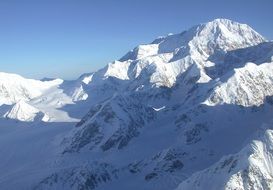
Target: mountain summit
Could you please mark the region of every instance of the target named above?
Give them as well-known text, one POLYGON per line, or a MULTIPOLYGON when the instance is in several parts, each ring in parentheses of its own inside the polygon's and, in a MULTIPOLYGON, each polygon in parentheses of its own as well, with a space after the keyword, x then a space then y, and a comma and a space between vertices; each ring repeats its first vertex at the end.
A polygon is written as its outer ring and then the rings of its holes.
POLYGON ((138 59, 156 54, 180 52, 187 49, 198 56, 202 56, 207 57, 211 55, 216 51, 226 51, 253 46, 266 41, 263 37, 246 24, 242 24, 226 19, 215 19, 213 21, 195 26, 186 31, 179 34, 169 35, 165 37, 161 37, 155 40, 150 44, 145 45, 141 45, 132 50, 119 60, 121 61, 138 59))
POLYGON ((213 66, 223 59, 226 53, 233 50, 255 46, 266 41, 264 37, 263 37, 246 24, 242 24, 226 19, 217 19, 207 23, 198 25, 197 25, 181 33, 158 38, 151 43, 150 44, 140 45, 130 51, 118 61, 111 63, 105 68, 104 67, 102 76, 130 80, 139 79, 148 80, 158 86, 165 86, 170 87, 174 85, 178 76, 190 67, 196 67, 191 71, 193 75, 200 75, 200 79, 199 82, 206 82, 211 80, 211 78, 205 70, 205 68, 213 66))

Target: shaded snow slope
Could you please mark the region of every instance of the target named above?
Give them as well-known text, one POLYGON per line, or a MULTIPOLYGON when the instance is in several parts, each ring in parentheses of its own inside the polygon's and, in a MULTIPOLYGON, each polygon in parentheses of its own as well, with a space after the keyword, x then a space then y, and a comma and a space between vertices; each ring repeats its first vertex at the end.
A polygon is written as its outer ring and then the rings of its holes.
POLYGON ((238 153, 226 156, 209 168, 195 174, 190 177, 178 186, 177 190, 186 190, 190 189, 194 190, 203 189, 209 189, 213 190, 224 189, 273 189, 273 152, 272 154, 273 135, 272 126, 270 126, 270 129, 259 131, 260 136, 245 147, 238 153))

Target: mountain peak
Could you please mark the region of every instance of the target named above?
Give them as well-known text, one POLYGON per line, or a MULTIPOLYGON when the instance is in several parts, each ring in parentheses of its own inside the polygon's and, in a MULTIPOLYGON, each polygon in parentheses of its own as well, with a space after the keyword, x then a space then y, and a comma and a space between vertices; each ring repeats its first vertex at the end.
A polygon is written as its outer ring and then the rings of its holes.
POLYGON ((213 20, 208 22, 208 23, 212 23, 225 24, 232 24, 237 22, 234 21, 229 19, 223 18, 217 18, 213 20))
POLYGON ((133 49, 120 59, 120 61, 135 60, 144 58, 148 56, 152 56, 156 54, 169 53, 174 53, 179 51, 179 49, 182 49, 184 54, 184 50, 190 50, 190 52, 198 56, 203 56, 207 57, 211 55, 216 51, 230 51, 236 49, 244 48, 256 45, 266 41, 266 39, 252 28, 246 24, 242 24, 228 19, 221 18, 217 18, 209 22, 196 25, 188 30, 181 33, 177 34, 168 35, 164 37, 159 37, 149 44, 140 45, 133 49))
POLYGON ((18 102, 13 105, 9 111, 4 114, 4 117, 11 119, 14 119, 22 121, 33 121, 37 118, 36 117, 40 115, 41 117, 41 119, 46 118, 45 115, 46 114, 41 113, 38 109, 30 105, 24 101, 23 100, 19 100, 18 102))
POLYGON ((258 33, 248 25, 239 23, 231 20, 225 19, 215 19, 215 20, 202 24, 196 26, 187 31, 189 37, 189 44, 194 46, 198 49, 199 53, 201 49, 202 53, 209 55, 214 54, 215 50, 228 51, 241 48, 245 48, 251 46, 258 45, 258 44, 266 41, 265 38, 258 33))

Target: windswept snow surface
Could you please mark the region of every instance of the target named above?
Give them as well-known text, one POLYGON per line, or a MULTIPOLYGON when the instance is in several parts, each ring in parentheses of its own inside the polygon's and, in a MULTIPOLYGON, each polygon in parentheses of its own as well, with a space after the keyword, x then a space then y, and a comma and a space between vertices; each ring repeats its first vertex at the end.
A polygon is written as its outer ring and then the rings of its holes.
POLYGON ((217 19, 210 22, 198 25, 178 34, 171 34, 156 39, 151 43, 138 46, 123 56, 120 60, 111 62, 97 72, 84 74, 74 81, 64 81, 59 79, 42 81, 26 79, 17 75, 2 73, 0 83, 0 115, 0 153, 5 156, 0 156, 0 189, 75 189, 98 190, 123 189, 142 190, 233 189, 252 190, 273 189, 273 142, 272 138, 273 92, 273 43, 267 40, 247 25, 224 19, 217 19))

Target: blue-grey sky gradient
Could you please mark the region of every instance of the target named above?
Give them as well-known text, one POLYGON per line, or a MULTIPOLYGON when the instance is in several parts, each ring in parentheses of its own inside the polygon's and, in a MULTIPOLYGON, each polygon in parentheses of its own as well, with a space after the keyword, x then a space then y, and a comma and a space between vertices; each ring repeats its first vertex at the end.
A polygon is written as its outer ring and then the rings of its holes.
POLYGON ((138 44, 148 43, 158 36, 166 35, 169 33, 177 33, 187 29, 191 26, 200 23, 206 22, 216 18, 226 18, 248 24, 268 39, 273 39, 273 1, 269 0, 0 0, 0 71, 15 73, 31 78, 54 77, 69 79, 77 78, 82 73, 94 71, 101 68, 109 62, 118 59, 128 51, 138 44))

